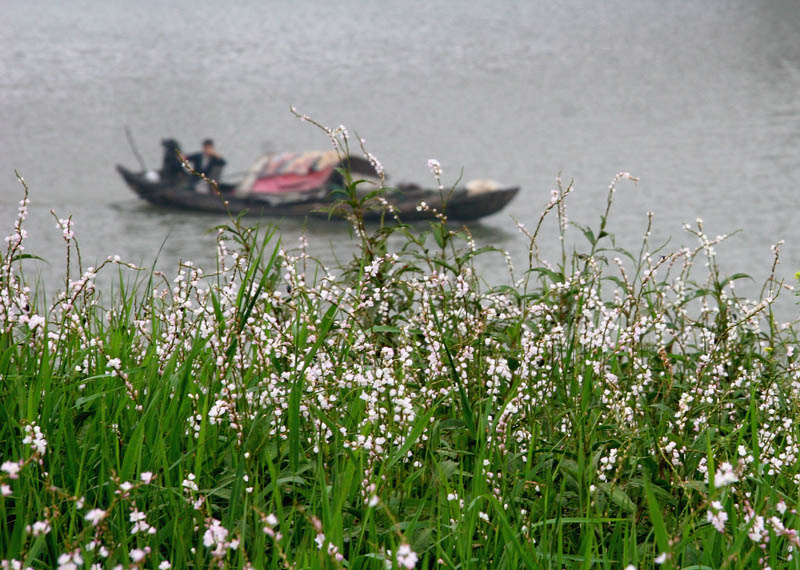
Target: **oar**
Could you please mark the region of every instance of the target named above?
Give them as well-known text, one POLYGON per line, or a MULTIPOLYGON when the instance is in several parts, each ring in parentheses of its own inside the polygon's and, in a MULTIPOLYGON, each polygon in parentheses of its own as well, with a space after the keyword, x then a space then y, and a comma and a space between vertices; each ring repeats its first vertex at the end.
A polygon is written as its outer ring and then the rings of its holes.
POLYGON ((132 151, 133 152, 143 171, 148 170, 136 146, 134 141, 129 127, 125 124, 124 128, 126 135, 128 141, 132 151))

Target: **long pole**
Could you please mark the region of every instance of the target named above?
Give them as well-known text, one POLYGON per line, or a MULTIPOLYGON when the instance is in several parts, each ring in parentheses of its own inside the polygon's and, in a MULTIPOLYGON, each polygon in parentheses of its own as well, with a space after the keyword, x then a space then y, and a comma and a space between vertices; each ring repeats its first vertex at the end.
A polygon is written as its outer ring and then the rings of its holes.
POLYGON ((143 171, 148 170, 136 146, 132 136, 130 128, 126 124, 124 127, 127 138, 132 151, 133 152, 143 171))

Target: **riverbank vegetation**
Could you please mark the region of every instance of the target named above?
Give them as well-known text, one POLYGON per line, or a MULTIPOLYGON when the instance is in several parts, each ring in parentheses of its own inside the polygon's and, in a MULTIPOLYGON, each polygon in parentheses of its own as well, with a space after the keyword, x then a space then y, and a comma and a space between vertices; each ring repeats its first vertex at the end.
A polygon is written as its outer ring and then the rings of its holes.
POLYGON ((340 206, 350 219, 360 252, 339 268, 322 267, 303 243, 290 247, 270 230, 249 228, 238 219, 219 229, 217 267, 201 268, 186 260, 172 276, 140 270, 112 256, 96 268, 82 266, 71 220, 55 218, 65 241, 68 270, 62 293, 44 300, 28 287, 24 271, 33 261, 24 250, 27 189, 0 263, 0 546, 3 568, 674 568, 800 568, 798 526, 800 374, 794 330, 775 321, 771 303, 785 288, 772 274, 757 301, 742 299, 734 286, 744 275, 721 276, 714 247, 725 237, 708 237, 701 222, 685 229, 693 245, 673 249, 650 244, 648 219, 640 252, 616 249, 610 223, 615 186, 634 182, 622 172, 609 187, 608 208, 593 227, 573 224, 586 240, 552 263, 542 260, 536 244, 543 219, 553 215, 564 233, 569 186, 554 190, 537 227, 518 226, 530 252, 528 267, 512 271, 506 286, 489 286, 476 268, 475 258, 504 253, 476 246, 468 231, 445 221, 409 228, 386 214, 387 224, 366 226, 360 214, 365 207, 381 207, 380 194, 358 193, 352 180, 340 206), (120 271, 121 284, 112 291, 97 291, 93 282, 98 271, 120 271))

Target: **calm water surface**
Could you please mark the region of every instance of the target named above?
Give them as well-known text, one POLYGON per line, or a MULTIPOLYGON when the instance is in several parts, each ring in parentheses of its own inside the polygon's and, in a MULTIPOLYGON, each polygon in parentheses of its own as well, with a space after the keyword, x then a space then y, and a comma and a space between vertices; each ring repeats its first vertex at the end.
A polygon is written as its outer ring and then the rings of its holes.
MULTIPOLYGON (((434 156, 442 162, 446 179, 488 177, 523 186, 511 208, 471 226, 479 242, 505 247, 520 264, 526 248, 510 217, 532 227, 558 175, 576 182, 568 213, 572 220, 596 224, 610 179, 622 169, 641 177, 639 186, 621 185, 611 225, 621 244, 636 248, 650 209, 655 213, 657 238, 672 237, 667 249, 693 243, 680 227, 701 217, 710 235, 743 230, 718 250, 726 270, 767 275, 774 241, 786 239, 781 272, 789 277, 800 268, 800 225, 797 213, 800 161, 800 4, 794 1, 622 2, 424 2, 240 2, 176 1, 165 7, 161 2, 0 0, 4 23, 0 31, 0 215, 9 229, 22 193, 13 170, 23 173, 32 191, 28 250, 49 260, 39 266, 44 283, 51 289, 63 271, 63 243, 49 211, 73 215, 85 262, 117 254, 130 261, 152 264, 163 244, 157 265, 170 270, 180 258, 210 265, 214 252, 208 229, 225 220, 212 216, 157 211, 138 201, 115 174, 115 163, 135 165, 122 128, 129 124, 150 167, 159 163, 161 137, 172 136, 194 151, 205 136, 214 136, 232 174, 245 169, 262 151, 327 148, 327 137, 288 113, 290 104, 331 126, 343 123, 363 137, 394 179, 430 183, 425 161, 434 156)), ((293 246, 305 228, 314 251, 327 261, 348 255, 349 234, 342 224, 278 220, 285 242, 293 246)), ((498 274, 503 260, 485 258, 486 273, 498 274)), ((555 247, 552 235, 542 245, 555 247)))

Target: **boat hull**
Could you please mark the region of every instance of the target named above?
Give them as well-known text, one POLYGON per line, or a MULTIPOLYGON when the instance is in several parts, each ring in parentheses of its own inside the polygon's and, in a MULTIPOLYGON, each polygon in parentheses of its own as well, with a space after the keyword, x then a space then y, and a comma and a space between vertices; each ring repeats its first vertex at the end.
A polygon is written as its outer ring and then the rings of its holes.
MULTIPOLYGON (((125 182, 138 196, 155 205, 184 210, 266 217, 330 217, 334 202, 332 197, 277 204, 270 204, 264 200, 232 195, 233 186, 224 184, 220 185, 221 194, 197 192, 190 187, 190 177, 180 177, 172 181, 151 181, 141 172, 134 172, 120 165, 116 167, 125 182)), ((402 220, 434 219, 437 215, 432 210, 445 213, 449 220, 473 220, 496 213, 506 206, 518 193, 519 187, 484 190, 476 192, 462 188, 449 192, 402 185, 396 189, 387 191, 383 196, 402 220), (428 207, 420 207, 422 201, 428 207)), ((364 218, 373 219, 389 216, 384 208, 367 210, 364 218)))

